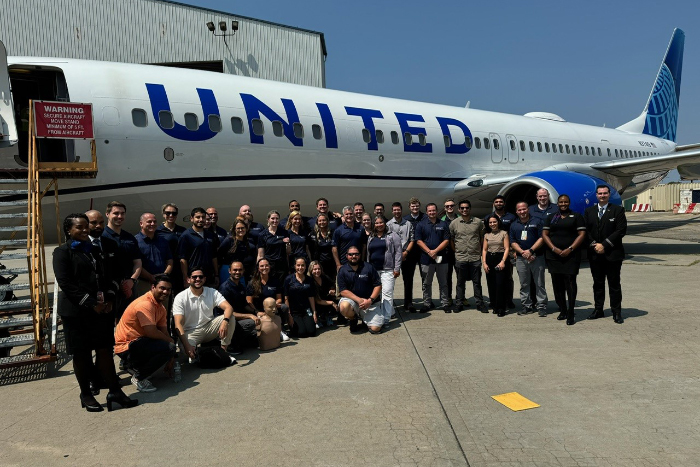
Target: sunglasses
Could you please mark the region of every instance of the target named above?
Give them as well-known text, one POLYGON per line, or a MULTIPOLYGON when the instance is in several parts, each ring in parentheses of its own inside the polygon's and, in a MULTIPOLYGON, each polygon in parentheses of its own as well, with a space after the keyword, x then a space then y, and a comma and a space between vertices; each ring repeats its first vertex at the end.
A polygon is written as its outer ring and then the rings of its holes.
POLYGON ((443 207, 448 208, 453 208, 456 206, 453 204, 451 205, 446 205, 443 207))
POLYGON ((164 215, 169 216, 177 216, 178 214, 177 212, 167 211, 163 213, 164 215))
POLYGON ((193 275, 192 274, 191 279, 196 280, 203 279, 206 277, 203 275, 193 275))
POLYGON ((469 210, 472 208, 468 207, 459 207, 459 210, 469 210))
POLYGON ((361 254, 357 253, 347 253, 347 256, 358 256, 361 254))

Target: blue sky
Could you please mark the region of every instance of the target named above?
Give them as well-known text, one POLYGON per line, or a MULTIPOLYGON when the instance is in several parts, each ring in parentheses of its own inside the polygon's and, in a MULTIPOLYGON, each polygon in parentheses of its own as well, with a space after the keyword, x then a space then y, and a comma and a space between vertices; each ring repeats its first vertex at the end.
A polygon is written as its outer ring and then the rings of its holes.
POLYGON ((644 107, 673 29, 679 26, 686 34, 678 134, 678 144, 700 143, 700 25, 700 1, 658 1, 519 2, 419 1, 364 1, 339 2, 330 0, 236 2, 221 0, 179 0, 184 3, 323 32, 328 50, 326 73, 327 88, 451 105, 463 106, 470 100, 472 108, 519 114, 534 111, 554 112, 569 121, 594 125, 618 126, 638 116, 644 107))

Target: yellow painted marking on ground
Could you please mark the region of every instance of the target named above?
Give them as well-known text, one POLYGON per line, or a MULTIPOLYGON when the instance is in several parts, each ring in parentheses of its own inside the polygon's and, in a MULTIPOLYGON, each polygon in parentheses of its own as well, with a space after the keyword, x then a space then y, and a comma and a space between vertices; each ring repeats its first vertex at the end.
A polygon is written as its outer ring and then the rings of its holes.
POLYGON ((493 399, 509 408, 514 411, 520 411, 540 407, 540 405, 528 399, 516 392, 512 392, 499 395, 492 396, 493 399))

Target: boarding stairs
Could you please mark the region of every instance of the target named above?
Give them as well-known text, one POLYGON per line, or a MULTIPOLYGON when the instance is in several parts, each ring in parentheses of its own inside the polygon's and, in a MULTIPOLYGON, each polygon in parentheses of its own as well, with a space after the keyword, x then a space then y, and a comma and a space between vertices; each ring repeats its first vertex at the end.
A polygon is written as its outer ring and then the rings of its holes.
POLYGON ((33 107, 30 100, 30 127, 27 170, 10 170, 0 169, 0 258, 0 369, 19 366, 54 362, 57 357, 57 331, 60 323, 56 310, 58 287, 48 281, 42 218, 42 199, 52 190, 56 212, 56 228, 60 233, 60 226, 58 178, 94 178, 97 173, 97 163, 94 139, 90 142, 92 162, 41 162, 39 157, 32 113, 33 107))

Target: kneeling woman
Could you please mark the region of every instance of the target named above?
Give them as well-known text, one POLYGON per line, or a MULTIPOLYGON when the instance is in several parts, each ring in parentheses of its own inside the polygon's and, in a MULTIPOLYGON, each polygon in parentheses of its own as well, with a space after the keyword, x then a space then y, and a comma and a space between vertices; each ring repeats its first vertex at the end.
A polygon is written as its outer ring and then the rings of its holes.
POLYGON ((73 358, 74 372, 80 388, 80 405, 90 412, 104 411, 103 407, 97 402, 90 389, 90 381, 93 368, 92 351, 96 352, 96 366, 104 382, 108 385, 107 404, 108 410, 112 411, 112 404, 116 403, 125 408, 135 407, 139 401, 127 397, 122 390, 115 370, 113 357, 114 337, 114 314, 112 306, 118 286, 107 278, 101 251, 93 246, 89 239, 88 218, 83 214, 71 214, 64 219, 63 228, 68 241, 53 251, 53 267, 56 280, 61 289, 58 298, 58 313, 62 319, 67 351, 73 358))
POLYGON ((305 258, 296 258, 294 265, 295 272, 287 277, 284 283, 285 301, 290 310, 292 321, 292 335, 299 338, 312 337, 316 335, 316 325, 317 317, 315 307, 315 291, 312 279, 306 275, 307 264, 305 258))

